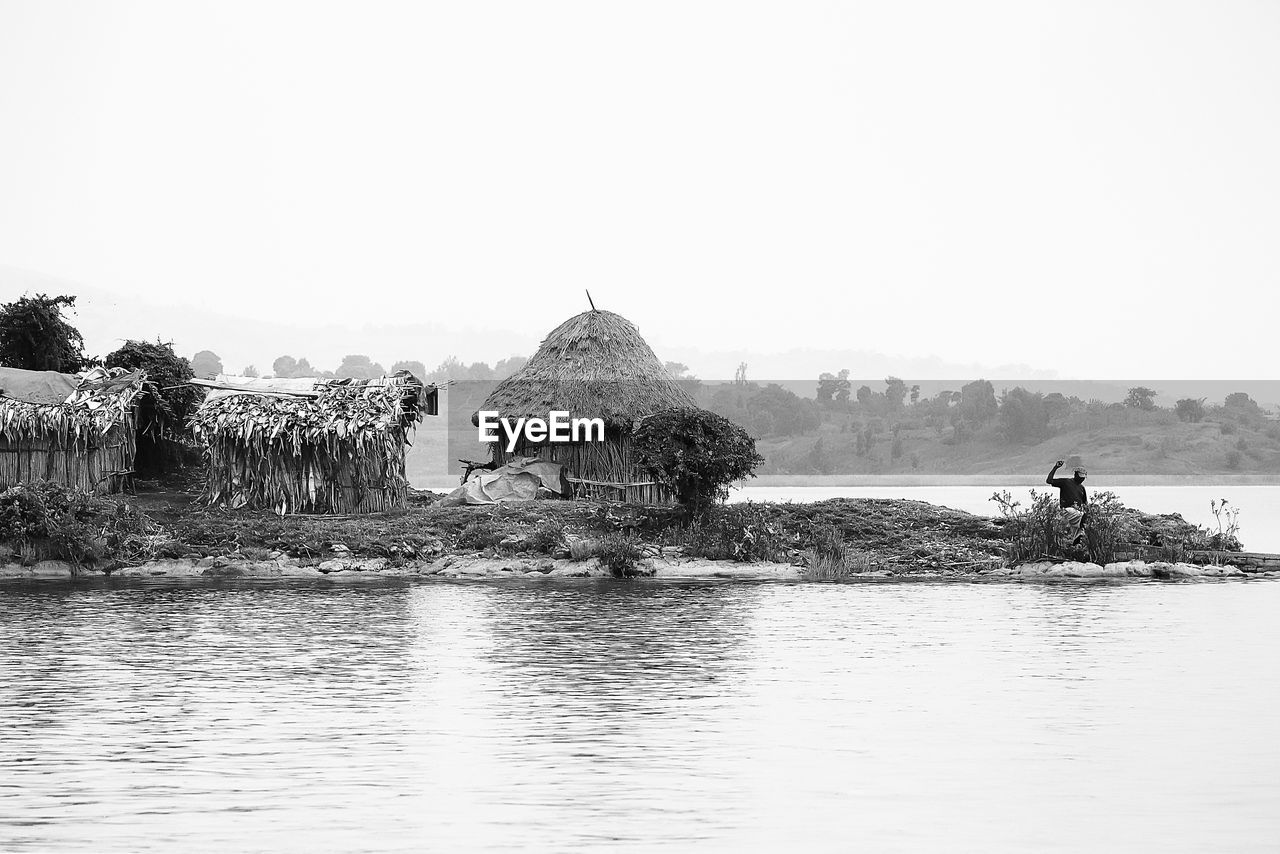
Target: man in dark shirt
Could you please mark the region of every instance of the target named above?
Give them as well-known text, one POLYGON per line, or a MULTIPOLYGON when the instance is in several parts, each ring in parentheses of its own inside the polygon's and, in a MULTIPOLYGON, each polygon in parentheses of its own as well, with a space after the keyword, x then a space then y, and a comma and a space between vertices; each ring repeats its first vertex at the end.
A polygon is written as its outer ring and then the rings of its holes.
POLYGON ((1068 478, 1058 478, 1054 476, 1064 464, 1064 460, 1058 460, 1047 476, 1046 483, 1058 489, 1061 510, 1067 521, 1068 545, 1073 546, 1079 544, 1084 535, 1083 525, 1087 508, 1087 495, 1083 483, 1087 475, 1086 469, 1078 465, 1073 468, 1074 477, 1068 478))
POLYGON ((1087 475, 1086 469, 1078 466, 1074 469, 1074 478, 1058 478, 1054 476, 1064 464, 1064 460, 1057 460, 1045 481, 1049 485, 1059 489, 1060 507, 1065 508, 1075 507, 1083 511, 1087 505, 1087 495, 1083 483, 1087 475))

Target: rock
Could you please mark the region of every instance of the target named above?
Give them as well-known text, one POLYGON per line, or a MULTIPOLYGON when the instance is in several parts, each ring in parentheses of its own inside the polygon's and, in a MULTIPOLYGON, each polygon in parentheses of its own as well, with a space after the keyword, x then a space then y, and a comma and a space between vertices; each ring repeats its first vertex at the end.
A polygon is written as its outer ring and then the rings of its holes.
POLYGON ((347 556, 350 552, 349 546, 343 543, 335 543, 330 546, 330 550, 337 556, 347 556))
POLYGON ((343 571, 347 569, 346 562, 339 560, 334 559, 321 562, 317 568, 322 573, 335 573, 343 571))
POLYGON ((528 536, 517 534, 510 534, 500 541, 499 546, 504 548, 508 548, 514 550, 520 550, 526 547, 528 542, 528 536))
POLYGON ((491 572, 491 567, 485 564, 472 564, 454 568, 457 575, 474 577, 481 576, 488 576, 491 572))
POLYGON ((366 572, 380 572, 386 570, 389 566, 389 561, 385 558, 378 557, 364 560, 354 564, 351 568, 366 572))
POLYGON ((544 573, 540 571, 536 570, 531 570, 522 574, 527 577, 535 577, 539 578, 543 577, 544 573))
POLYGON ((1115 562, 1106 565, 1109 574, 1115 577, 1152 577, 1152 567, 1144 561, 1138 560, 1115 562))
POLYGON ((205 568, 201 574, 206 577, 215 578, 229 578, 244 577, 248 574, 245 569, 239 566, 224 564, 205 568))

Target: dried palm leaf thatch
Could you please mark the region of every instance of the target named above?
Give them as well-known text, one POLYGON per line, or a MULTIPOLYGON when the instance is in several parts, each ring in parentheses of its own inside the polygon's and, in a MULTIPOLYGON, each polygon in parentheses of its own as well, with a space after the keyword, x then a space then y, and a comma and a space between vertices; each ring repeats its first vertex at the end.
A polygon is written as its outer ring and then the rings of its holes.
POLYGON ((566 411, 573 417, 601 417, 608 427, 629 430, 639 419, 665 409, 697 407, 690 395, 672 378, 633 324, 615 313, 599 310, 584 312, 564 322, 548 335, 534 355, 518 372, 500 382, 486 400, 483 409, 498 411, 502 417, 547 417, 550 411, 566 411))
POLYGON ((593 309, 569 319, 550 333, 524 368, 499 383, 483 404, 483 410, 497 411, 502 418, 548 418, 550 411, 566 411, 571 418, 602 418, 606 425, 605 440, 569 444, 527 443, 522 438, 512 454, 506 453, 506 437, 491 446, 492 459, 500 464, 524 456, 538 456, 565 464, 573 477, 578 494, 643 503, 670 503, 670 495, 633 463, 629 437, 635 425, 644 417, 672 408, 697 408, 693 398, 671 376, 632 323, 615 313, 593 309))
POLYGON ((62 403, 37 403, 0 396, 0 486, 47 480, 85 492, 118 492, 132 470, 136 447, 134 409, 146 379, 143 373, 97 367, 75 378, 73 390, 62 403))
POLYGON ((316 381, 309 396, 280 396, 256 391, 209 396, 192 418, 193 433, 208 448, 209 474, 204 497, 210 504, 275 510, 279 513, 366 513, 406 507, 405 449, 408 431, 423 419, 424 388, 419 380, 408 374, 377 380, 316 381))

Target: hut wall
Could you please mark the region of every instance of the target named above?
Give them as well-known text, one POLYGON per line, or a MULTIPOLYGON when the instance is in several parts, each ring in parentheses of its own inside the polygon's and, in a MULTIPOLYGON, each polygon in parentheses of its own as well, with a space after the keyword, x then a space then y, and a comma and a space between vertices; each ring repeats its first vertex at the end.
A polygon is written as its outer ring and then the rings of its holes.
POLYGON ((230 438, 221 438, 209 446, 209 468, 205 496, 210 502, 286 513, 363 514, 403 509, 408 505, 408 484, 405 474, 405 446, 403 441, 393 442, 393 449, 381 454, 358 449, 353 442, 337 440, 327 443, 305 443, 299 454, 280 450, 278 446, 268 451, 230 438))
POLYGON ((109 494, 122 492, 131 477, 136 453, 136 433, 133 415, 129 415, 103 435, 77 439, 66 435, 47 435, 38 439, 28 439, 16 441, 0 439, 0 488, 42 480, 54 482, 79 491, 109 494))
POLYGON ((633 459, 629 436, 611 431, 602 442, 564 443, 529 443, 521 439, 513 452, 507 454, 505 443, 491 444, 492 460, 500 465, 525 457, 536 457, 565 465, 569 476, 592 483, 576 484, 576 495, 638 504, 667 505, 675 502, 667 487, 652 483, 652 477, 637 466, 633 459))

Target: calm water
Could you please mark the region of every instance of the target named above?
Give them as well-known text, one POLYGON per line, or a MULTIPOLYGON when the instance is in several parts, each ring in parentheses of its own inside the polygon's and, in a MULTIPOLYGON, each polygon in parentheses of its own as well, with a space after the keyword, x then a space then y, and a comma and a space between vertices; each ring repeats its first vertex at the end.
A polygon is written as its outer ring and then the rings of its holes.
MULTIPOLYGON (((1210 501, 1226 499, 1239 510, 1240 537, 1247 550, 1280 553, 1280 486, 1248 485, 1176 486, 1111 486, 1100 482, 1087 484, 1090 493, 1103 490, 1114 492, 1126 505, 1152 513, 1180 513, 1188 521, 1217 530, 1217 523, 1210 509, 1210 501)), ((1003 487, 980 486, 802 487, 749 487, 733 492, 731 501, 815 501, 838 497, 901 498, 925 501, 985 515, 996 515, 999 509, 989 498, 1003 487)), ((1030 503, 1030 486, 1004 487, 1025 506, 1030 503)), ((1033 487, 1043 492, 1048 486, 1033 487)))
POLYGON ((0 586, 0 851, 372 851, 467 850, 772 849, 912 851, 1275 851, 1280 845, 1280 582, 906 585, 692 584, 533 581, 496 584, 234 585, 0 586))

